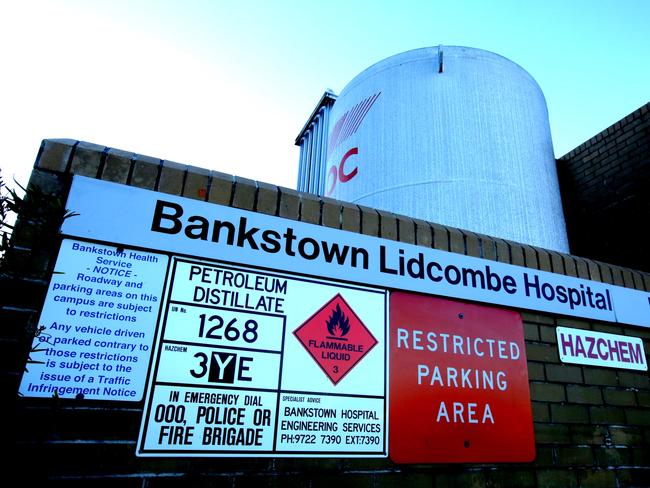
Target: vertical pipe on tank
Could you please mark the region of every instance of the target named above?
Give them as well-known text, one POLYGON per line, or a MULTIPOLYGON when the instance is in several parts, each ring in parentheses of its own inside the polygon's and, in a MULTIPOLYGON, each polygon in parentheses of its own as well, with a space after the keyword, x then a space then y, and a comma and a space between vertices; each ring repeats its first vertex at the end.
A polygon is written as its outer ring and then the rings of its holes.
POLYGON ((315 117, 310 126, 310 133, 311 139, 310 150, 311 148, 310 157, 309 180, 308 191, 313 193, 314 181, 314 177, 316 162, 316 154, 317 134, 316 130, 317 126, 315 117))
POLYGON ((303 136, 300 141, 300 152, 299 161, 298 176, 297 187, 299 191, 304 191, 303 185, 304 175, 304 168, 305 160, 304 162, 305 143, 305 139, 303 136))
POLYGON ((303 159, 302 170, 302 187, 305 191, 307 190, 308 166, 309 161, 308 160, 309 136, 306 131, 303 140, 303 148, 302 155, 303 159))
POLYGON ((324 195, 325 191, 325 182, 327 174, 327 148, 329 133, 329 121, 331 109, 331 105, 328 107, 323 107, 323 126, 322 149, 322 164, 319 181, 318 191, 318 195, 324 195))
POLYGON ((320 179, 322 164, 322 139, 323 129, 322 108, 318 114, 316 118, 316 145, 315 149, 316 157, 316 163, 314 173, 314 184, 312 192, 314 193, 318 193, 318 189, 320 185, 320 179))
POLYGON ((307 130, 306 153, 305 180, 304 184, 306 191, 309 191, 310 185, 311 162, 312 144, 313 135, 311 129, 311 125, 307 130))
POLYGON ((312 163, 310 175, 310 192, 313 193, 314 191, 318 160, 317 156, 318 142, 318 117, 315 117, 312 128, 312 136, 313 134, 312 143, 312 163))
POLYGON ((315 184, 316 170, 318 161, 317 160, 318 134, 318 119, 319 118, 315 117, 312 127, 312 155, 311 160, 312 162, 310 170, 310 186, 309 190, 312 194, 314 192, 315 184))

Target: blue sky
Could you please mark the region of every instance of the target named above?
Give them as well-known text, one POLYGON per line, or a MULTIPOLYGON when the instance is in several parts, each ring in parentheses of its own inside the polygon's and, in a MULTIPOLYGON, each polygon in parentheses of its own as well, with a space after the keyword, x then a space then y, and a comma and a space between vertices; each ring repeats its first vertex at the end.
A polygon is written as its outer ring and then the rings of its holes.
POLYGON ((556 156, 560 156, 650 100, 650 2, 643 0, 441 1, 222 1, 60 0, 0 2, 0 142, 0 168, 5 179, 26 182, 42 138, 78 139, 295 188, 298 153, 293 141, 325 89, 339 93, 356 74, 381 59, 411 49, 442 44, 467 46, 493 51, 519 64, 535 78, 546 96, 556 156))

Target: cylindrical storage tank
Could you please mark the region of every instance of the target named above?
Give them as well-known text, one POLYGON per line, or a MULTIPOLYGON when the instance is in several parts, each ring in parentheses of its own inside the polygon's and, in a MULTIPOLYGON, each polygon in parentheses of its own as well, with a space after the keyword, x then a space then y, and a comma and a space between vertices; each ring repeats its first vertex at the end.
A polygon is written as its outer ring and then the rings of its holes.
POLYGON ((325 195, 331 197, 463 229, 568 253, 567 239, 545 99, 535 80, 518 65, 496 54, 473 48, 445 46, 419 49, 392 56, 363 71, 344 88, 334 105, 330 116, 325 195))

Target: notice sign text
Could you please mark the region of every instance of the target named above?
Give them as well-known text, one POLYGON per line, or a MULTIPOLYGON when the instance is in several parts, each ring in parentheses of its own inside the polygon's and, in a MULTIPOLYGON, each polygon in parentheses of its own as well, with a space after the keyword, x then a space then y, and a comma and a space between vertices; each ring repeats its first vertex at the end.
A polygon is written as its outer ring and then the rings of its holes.
POLYGON ((26 397, 52 397, 106 400, 141 401, 144 386, 168 259, 165 255, 71 240, 63 240, 32 348, 19 392, 26 397))
POLYGON ((390 347, 390 422, 391 426, 390 458, 397 463, 423 463, 528 462, 534 460, 535 448, 522 321, 518 313, 500 309, 402 292, 393 292, 390 301, 391 342, 390 347))

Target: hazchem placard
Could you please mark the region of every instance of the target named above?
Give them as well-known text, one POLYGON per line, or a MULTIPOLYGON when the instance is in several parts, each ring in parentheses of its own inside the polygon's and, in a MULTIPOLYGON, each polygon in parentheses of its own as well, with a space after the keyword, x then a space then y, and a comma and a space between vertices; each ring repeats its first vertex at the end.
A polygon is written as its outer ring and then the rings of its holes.
POLYGON ((37 330, 19 392, 26 397, 53 397, 102 400, 140 401, 142 397, 168 261, 167 255, 65 239, 62 243, 37 330))
POLYGON ((174 257, 171 262, 167 289, 152 362, 137 452, 138 456, 334 456, 385 457, 387 453, 387 377, 386 362, 387 293, 382 290, 210 262, 174 257))
POLYGON ((637 337, 626 336, 558 326, 556 331, 560 360, 565 363, 579 364, 645 371, 648 370, 643 340, 637 337))

